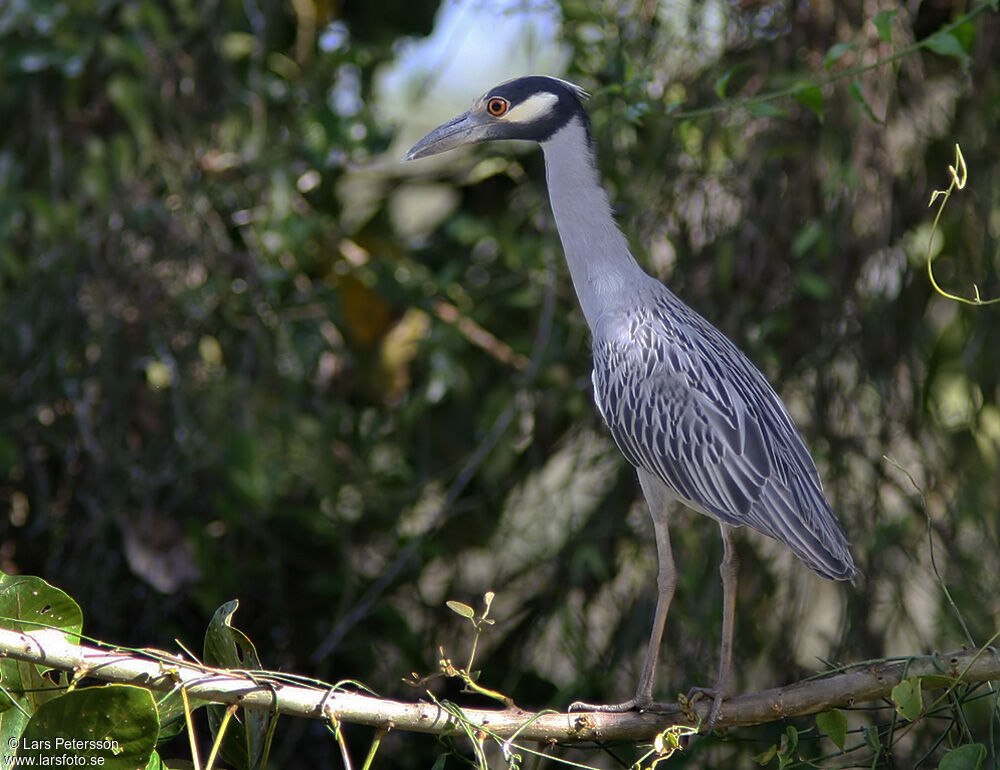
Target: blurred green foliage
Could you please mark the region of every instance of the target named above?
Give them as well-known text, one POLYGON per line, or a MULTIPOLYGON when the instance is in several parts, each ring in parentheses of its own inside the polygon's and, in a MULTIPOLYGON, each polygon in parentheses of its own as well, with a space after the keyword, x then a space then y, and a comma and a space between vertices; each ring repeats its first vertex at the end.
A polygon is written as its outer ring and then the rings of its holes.
MULTIPOLYGON (((492 626, 478 643, 483 684, 534 708, 628 695, 636 678, 654 602, 655 553, 633 475, 604 433, 590 403, 587 333, 557 248, 537 152, 477 165, 492 149, 429 168, 397 165, 400 148, 374 108, 373 76, 400 36, 427 33, 435 3, 378 4, 10 0, 0 5, 0 503, 0 568, 44 577, 81 602, 89 635, 124 644, 169 647, 175 637, 196 643, 215 608, 235 597, 264 665, 335 681, 352 677, 389 696, 418 697, 400 678, 434 670, 441 643, 459 657, 468 629, 443 603, 497 591, 492 626), (447 205, 439 227, 403 226, 416 201, 434 195, 447 205)), ((638 258, 743 347, 777 385, 807 437, 864 574, 854 588, 821 583, 768 540, 743 536, 735 662, 742 691, 788 681, 828 660, 848 661, 984 642, 997 628, 1000 563, 1000 329, 995 310, 956 306, 931 292, 924 269, 931 190, 945 186, 956 140, 969 160, 969 187, 951 200, 941 222, 935 273, 945 286, 1000 294, 999 20, 991 10, 946 31, 966 7, 943 1, 868 19, 866 3, 705 4, 723 14, 724 34, 694 4, 683 14, 667 3, 565 3, 563 35, 572 52, 568 76, 592 91, 593 127, 607 183, 638 258), (728 103, 882 59, 904 44, 937 34, 929 49, 795 97, 734 108, 728 103), (930 543, 955 605, 946 602, 931 562, 930 543), (685 110, 717 104, 721 109, 685 118, 685 110)), ((721 626, 717 535, 710 521, 680 513, 673 538, 681 577, 665 640, 664 695, 711 681, 721 626)), ((785 734, 779 724, 677 755, 678 766, 707 767, 761 753, 785 734)), ((275 734, 275 760, 337 761, 338 749, 319 725, 284 724, 275 734)), ((432 740, 397 736, 382 747, 397 767, 427 767, 442 750, 432 740)), ((912 766, 939 738, 930 728, 894 751, 899 766, 912 766)), ((878 723, 878 711, 850 715, 850 731, 878 723)))

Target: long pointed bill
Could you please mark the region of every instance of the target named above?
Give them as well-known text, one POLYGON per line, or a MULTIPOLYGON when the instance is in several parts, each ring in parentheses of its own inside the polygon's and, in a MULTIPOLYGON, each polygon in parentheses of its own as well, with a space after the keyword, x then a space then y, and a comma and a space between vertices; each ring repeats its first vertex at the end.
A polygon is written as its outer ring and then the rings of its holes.
POLYGON ((486 139, 484 127, 470 111, 460 115, 436 128, 420 140, 406 153, 404 160, 412 160, 438 154, 457 147, 476 143, 486 139))

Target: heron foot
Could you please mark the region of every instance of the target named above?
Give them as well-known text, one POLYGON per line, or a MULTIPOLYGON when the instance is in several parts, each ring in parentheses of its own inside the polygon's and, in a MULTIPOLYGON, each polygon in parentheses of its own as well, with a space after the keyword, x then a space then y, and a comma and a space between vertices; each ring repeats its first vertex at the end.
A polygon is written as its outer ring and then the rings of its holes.
POLYGON ((729 695, 723 692, 721 688, 717 687, 692 687, 688 692, 686 698, 686 704, 689 706, 704 698, 711 698, 712 702, 704 725, 706 733, 711 733, 714 729, 720 713, 720 708, 723 702, 729 695))

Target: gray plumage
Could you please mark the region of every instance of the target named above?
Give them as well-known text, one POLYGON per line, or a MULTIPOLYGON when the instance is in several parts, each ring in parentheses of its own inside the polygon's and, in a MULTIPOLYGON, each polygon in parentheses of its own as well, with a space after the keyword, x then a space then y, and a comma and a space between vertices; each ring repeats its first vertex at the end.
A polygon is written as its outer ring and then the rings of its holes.
POLYGON ((605 312, 594 327, 594 400, 614 439, 628 461, 659 479, 681 503, 732 527, 749 526, 788 545, 809 568, 827 579, 848 579, 856 573, 844 535, 823 494, 818 472, 786 409, 765 378, 725 336, 658 282, 650 280, 635 292, 630 307, 605 312))
POLYGON ((586 124, 577 116, 543 143, 550 199, 576 290, 593 336, 595 402, 620 449, 631 463, 658 478, 678 501, 729 526, 750 526, 786 544, 813 570, 826 578, 847 579, 856 574, 845 537, 824 496, 816 467, 785 407, 764 376, 727 337, 639 267, 612 218, 606 194, 599 182, 586 124))
POLYGON ((845 580, 857 574, 845 536, 825 498, 815 464, 781 400, 759 370, 722 333, 639 267, 613 218, 607 195, 600 183, 581 89, 567 82, 539 75, 512 80, 490 90, 466 112, 432 131, 410 150, 406 159, 425 157, 459 146, 498 139, 523 139, 538 142, 543 150, 550 201, 574 287, 593 338, 593 381, 595 403, 623 455, 634 465, 653 520, 659 562, 657 606, 647 653, 635 696, 622 704, 602 705, 579 703, 573 707, 607 711, 670 706, 653 702, 652 693, 664 624, 676 585, 676 572, 670 546, 668 509, 675 500, 718 521, 723 539, 723 632, 719 672, 706 722, 711 729, 729 692, 737 563, 731 530, 747 525, 788 545, 809 568, 825 578, 845 580))

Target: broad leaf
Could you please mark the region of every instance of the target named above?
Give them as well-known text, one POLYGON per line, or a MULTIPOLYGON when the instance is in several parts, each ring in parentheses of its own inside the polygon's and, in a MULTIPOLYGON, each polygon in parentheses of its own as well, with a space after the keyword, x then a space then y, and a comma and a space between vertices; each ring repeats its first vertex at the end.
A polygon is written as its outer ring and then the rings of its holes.
POLYGON ((938 766, 938 770, 980 770, 986 757, 987 753, 985 746, 979 743, 973 743, 956 747, 945 754, 938 766))
POLYGON ((895 705, 897 712, 907 720, 914 721, 921 716, 923 708, 921 683, 919 678, 913 677, 902 681, 892 689, 891 698, 895 705))
MULTIPOLYGON (((0 627, 16 631, 40 632, 50 628, 46 633, 53 634, 64 631, 61 635, 64 640, 75 644, 82 629, 82 613, 76 602, 63 592, 37 577, 18 575, 14 576, 0 573, 0 627)), ((30 718, 42 704, 60 695, 62 690, 47 673, 52 668, 3 657, 0 661, 0 681, 5 691, 0 697, 0 760, 12 755, 11 742, 21 735, 30 718)))
POLYGON ((797 101, 811 110, 821 119, 824 117, 824 98, 821 89, 815 86, 811 86, 795 93, 794 95, 797 101))
POLYGON ((832 709, 816 715, 816 724, 818 729, 826 734, 837 747, 843 751, 846 743, 847 726, 847 719, 843 712, 838 709, 832 709))
POLYGON ((887 43, 891 43, 892 37, 892 24, 898 12, 897 10, 886 10, 880 12, 874 17, 873 22, 877 33, 880 39, 887 43))
POLYGON ((964 64, 968 62, 969 57, 968 53, 959 41, 957 37, 949 32, 938 32, 929 39, 927 46, 930 50, 939 55, 953 57, 959 59, 964 64))
POLYGON ((153 697, 148 690, 128 685, 109 685, 70 691, 41 705, 29 722, 21 737, 18 757, 23 757, 33 764, 52 763, 53 757, 83 758, 87 765, 112 770, 134 770, 147 767, 157 740, 159 725, 153 697))
MULTIPOLYGON (((239 720, 233 718, 228 721, 222 741, 222 756, 227 762, 243 770, 254 770, 265 766, 277 717, 261 710, 246 709, 239 720)), ((216 667, 249 670, 262 670, 261 664, 253 644, 247 636, 231 625, 232 618, 238 607, 238 600, 233 600, 221 606, 214 615, 206 632, 204 651, 205 664, 216 667)), ((226 706, 210 705, 207 710, 211 731, 217 738, 226 710, 226 706)))
POLYGON ((830 69, 833 65, 837 61, 853 47, 853 42, 848 41, 835 44, 826 53, 823 60, 823 64, 826 69, 830 69))

